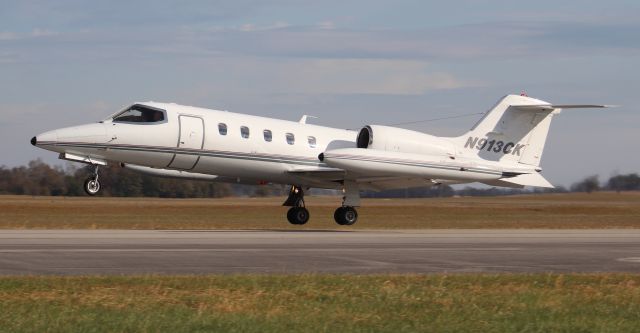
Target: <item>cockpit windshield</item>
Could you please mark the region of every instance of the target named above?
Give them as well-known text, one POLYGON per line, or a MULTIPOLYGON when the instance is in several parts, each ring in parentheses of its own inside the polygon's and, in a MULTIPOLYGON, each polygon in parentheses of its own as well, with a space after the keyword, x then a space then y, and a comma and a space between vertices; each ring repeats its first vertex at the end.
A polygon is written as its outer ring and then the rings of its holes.
POLYGON ((158 109, 143 105, 135 104, 112 118, 114 122, 141 123, 156 123, 165 121, 166 118, 164 110, 158 109))

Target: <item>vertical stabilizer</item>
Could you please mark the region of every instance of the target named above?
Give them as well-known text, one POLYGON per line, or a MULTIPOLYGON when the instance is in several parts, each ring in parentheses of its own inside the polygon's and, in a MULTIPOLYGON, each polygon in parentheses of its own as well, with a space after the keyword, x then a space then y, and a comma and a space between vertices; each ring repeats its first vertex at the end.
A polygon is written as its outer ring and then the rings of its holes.
POLYGON ((539 166, 550 125, 553 115, 559 113, 560 109, 553 108, 550 103, 525 96, 513 95, 508 95, 503 98, 468 132, 464 135, 455 139, 459 149, 464 155, 475 156, 486 160, 525 164, 533 166, 539 166))

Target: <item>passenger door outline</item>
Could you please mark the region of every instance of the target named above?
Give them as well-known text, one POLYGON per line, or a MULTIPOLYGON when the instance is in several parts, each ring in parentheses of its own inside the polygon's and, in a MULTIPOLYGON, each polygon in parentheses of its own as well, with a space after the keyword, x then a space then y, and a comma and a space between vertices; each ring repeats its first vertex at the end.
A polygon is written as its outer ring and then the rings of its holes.
POLYGON ((193 169, 199 161, 200 157, 197 151, 201 151, 204 145, 205 139, 204 121, 201 117, 186 115, 179 115, 179 126, 177 147, 177 151, 168 166, 169 167, 174 169, 189 170, 193 169))

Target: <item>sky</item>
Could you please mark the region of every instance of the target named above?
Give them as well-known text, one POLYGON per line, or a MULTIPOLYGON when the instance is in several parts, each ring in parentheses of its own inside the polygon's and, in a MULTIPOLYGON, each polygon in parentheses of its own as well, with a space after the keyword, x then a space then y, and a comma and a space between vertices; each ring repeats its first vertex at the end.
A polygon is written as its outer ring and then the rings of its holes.
MULTIPOLYGON (((594 173, 604 180, 613 175, 640 171, 640 114, 635 103, 640 85, 640 1, 418 1, 333 0, 315 1, 293 0, 178 1, 140 0, 118 1, 8 1, 0 0, 0 164, 9 167, 24 165, 38 157, 48 163, 64 165, 55 154, 30 146, 30 137, 48 130, 97 121, 136 101, 163 101, 297 121, 304 114, 316 116, 314 124, 355 129, 371 123, 384 125, 485 112, 504 95, 524 91, 530 96, 558 104, 583 103, 621 105, 611 109, 566 110, 553 121, 542 161, 543 174, 554 184, 566 186, 594 173)), ((468 130, 481 115, 410 124, 403 127, 436 135, 457 136, 468 130)))

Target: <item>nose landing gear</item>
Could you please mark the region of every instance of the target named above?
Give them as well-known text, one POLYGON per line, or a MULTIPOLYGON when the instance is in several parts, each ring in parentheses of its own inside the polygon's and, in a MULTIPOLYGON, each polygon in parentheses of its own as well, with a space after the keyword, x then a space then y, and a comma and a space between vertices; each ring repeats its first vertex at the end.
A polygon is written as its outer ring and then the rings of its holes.
POLYGON ((95 196, 100 190, 101 186, 99 182, 99 177, 98 172, 99 166, 95 165, 94 171, 94 175, 88 178, 84 183, 84 190, 87 194, 91 196, 95 196))

